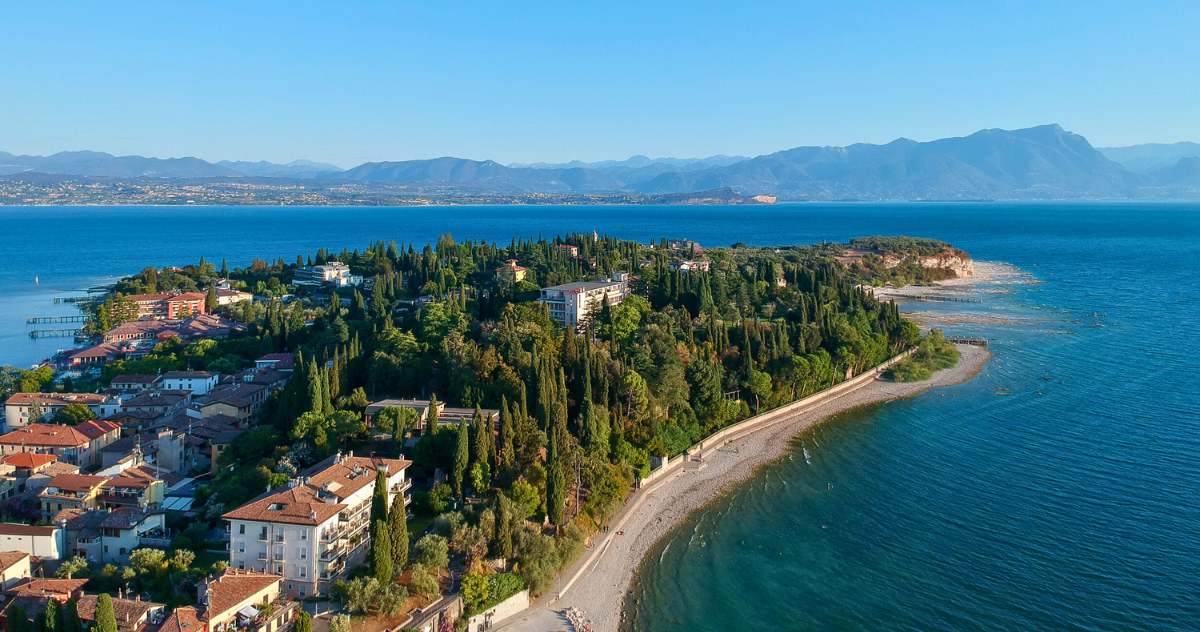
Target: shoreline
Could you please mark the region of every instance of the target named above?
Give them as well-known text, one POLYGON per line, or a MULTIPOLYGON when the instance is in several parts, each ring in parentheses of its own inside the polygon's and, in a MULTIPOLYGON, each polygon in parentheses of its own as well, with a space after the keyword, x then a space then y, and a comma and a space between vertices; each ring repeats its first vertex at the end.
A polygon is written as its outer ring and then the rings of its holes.
POLYGON ((833 416, 858 408, 915 396, 933 388, 963 383, 977 376, 991 354, 983 348, 959 344, 960 363, 921 382, 897 383, 877 378, 847 392, 804 409, 738 437, 725 446, 737 449, 708 450, 702 463, 688 463, 635 493, 614 519, 607 536, 596 538, 587 552, 558 576, 553 587, 521 614, 497 625, 498 630, 536 630, 571 629, 560 611, 570 608, 579 609, 597 631, 618 631, 625 622, 624 607, 646 555, 689 516, 752 477, 763 466, 781 458, 790 448, 792 438, 833 416))

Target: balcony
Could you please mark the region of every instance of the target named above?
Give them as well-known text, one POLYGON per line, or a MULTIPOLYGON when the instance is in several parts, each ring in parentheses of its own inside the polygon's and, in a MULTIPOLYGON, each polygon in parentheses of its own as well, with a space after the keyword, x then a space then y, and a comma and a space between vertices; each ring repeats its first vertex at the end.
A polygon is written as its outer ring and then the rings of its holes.
POLYGON ((409 479, 404 479, 401 483, 391 486, 391 494, 400 494, 405 492, 412 487, 412 481, 409 479))

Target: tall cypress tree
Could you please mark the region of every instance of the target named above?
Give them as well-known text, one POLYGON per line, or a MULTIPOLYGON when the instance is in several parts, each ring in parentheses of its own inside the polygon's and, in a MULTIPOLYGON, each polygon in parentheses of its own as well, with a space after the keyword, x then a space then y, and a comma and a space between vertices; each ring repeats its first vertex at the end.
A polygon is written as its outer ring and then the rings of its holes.
POLYGON ((94 632, 118 632, 113 603, 110 594, 104 593, 98 597, 94 617, 95 617, 94 632))
POLYGON ((58 632, 59 628, 58 602, 54 599, 48 599, 39 627, 39 632, 58 632))
POLYGON ((377 521, 382 520, 386 521, 388 517, 388 501, 387 476, 384 469, 378 469, 376 475, 373 493, 370 518, 372 524, 377 521))
POLYGON ((468 428, 465 420, 460 420, 458 429, 456 449, 453 465, 452 478, 453 486, 456 494, 459 498, 463 497, 464 484, 469 462, 470 452, 469 442, 470 443, 468 428))
POLYGON ((399 570, 407 566, 409 550, 409 536, 407 526, 407 515, 404 494, 395 494, 388 517, 388 524, 391 541, 391 550, 394 570, 399 570))
POLYGON ((557 526, 561 526, 563 521, 565 496, 565 475, 560 447, 562 441, 560 434, 564 431, 559 423, 554 423, 551 427, 551 434, 549 440, 548 461, 546 485, 547 505, 547 514, 550 521, 557 526))
POLYGON ((393 579, 393 565, 392 542, 387 520, 376 520, 373 524, 371 540, 371 565, 372 574, 380 583, 385 585, 391 583, 393 579))

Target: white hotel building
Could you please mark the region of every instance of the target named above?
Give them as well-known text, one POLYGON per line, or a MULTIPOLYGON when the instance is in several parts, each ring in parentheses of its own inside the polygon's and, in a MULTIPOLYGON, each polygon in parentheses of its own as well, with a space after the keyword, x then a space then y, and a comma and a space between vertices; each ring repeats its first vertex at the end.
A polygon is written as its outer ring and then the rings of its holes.
POLYGON ((540 301, 548 306, 551 318, 564 326, 578 329, 587 324, 593 314, 599 311, 605 302, 612 306, 619 304, 630 293, 626 274, 618 273, 610 280, 574 282, 541 289, 540 301))
POLYGON ((385 471, 387 478, 389 508, 395 495, 406 495, 411 482, 405 478, 405 470, 412 462, 405 460, 343 455, 339 453, 310 468, 281 489, 273 490, 224 515, 229 524, 230 567, 272 573, 283 577, 283 593, 298 598, 327 593, 334 580, 345 577, 349 570, 365 561, 370 539, 370 510, 377 471, 385 471))

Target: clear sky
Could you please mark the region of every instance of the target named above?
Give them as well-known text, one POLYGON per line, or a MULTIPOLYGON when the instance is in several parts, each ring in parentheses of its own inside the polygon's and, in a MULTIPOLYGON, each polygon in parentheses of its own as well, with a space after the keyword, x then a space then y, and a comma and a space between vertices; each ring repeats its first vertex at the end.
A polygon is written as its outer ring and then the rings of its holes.
POLYGON ((794 146, 889 141, 899 136, 924 140, 994 127, 1011 128, 1056 122, 1100 145, 1200 139, 1200 2, 848 2, 696 2, 458 2, 256 2, 54 3, 11 3, 0 18, 0 151, 42 154, 75 149, 210 159, 325 160, 347 167, 365 161, 454 155, 502 162, 725 154, 755 155, 794 146))

